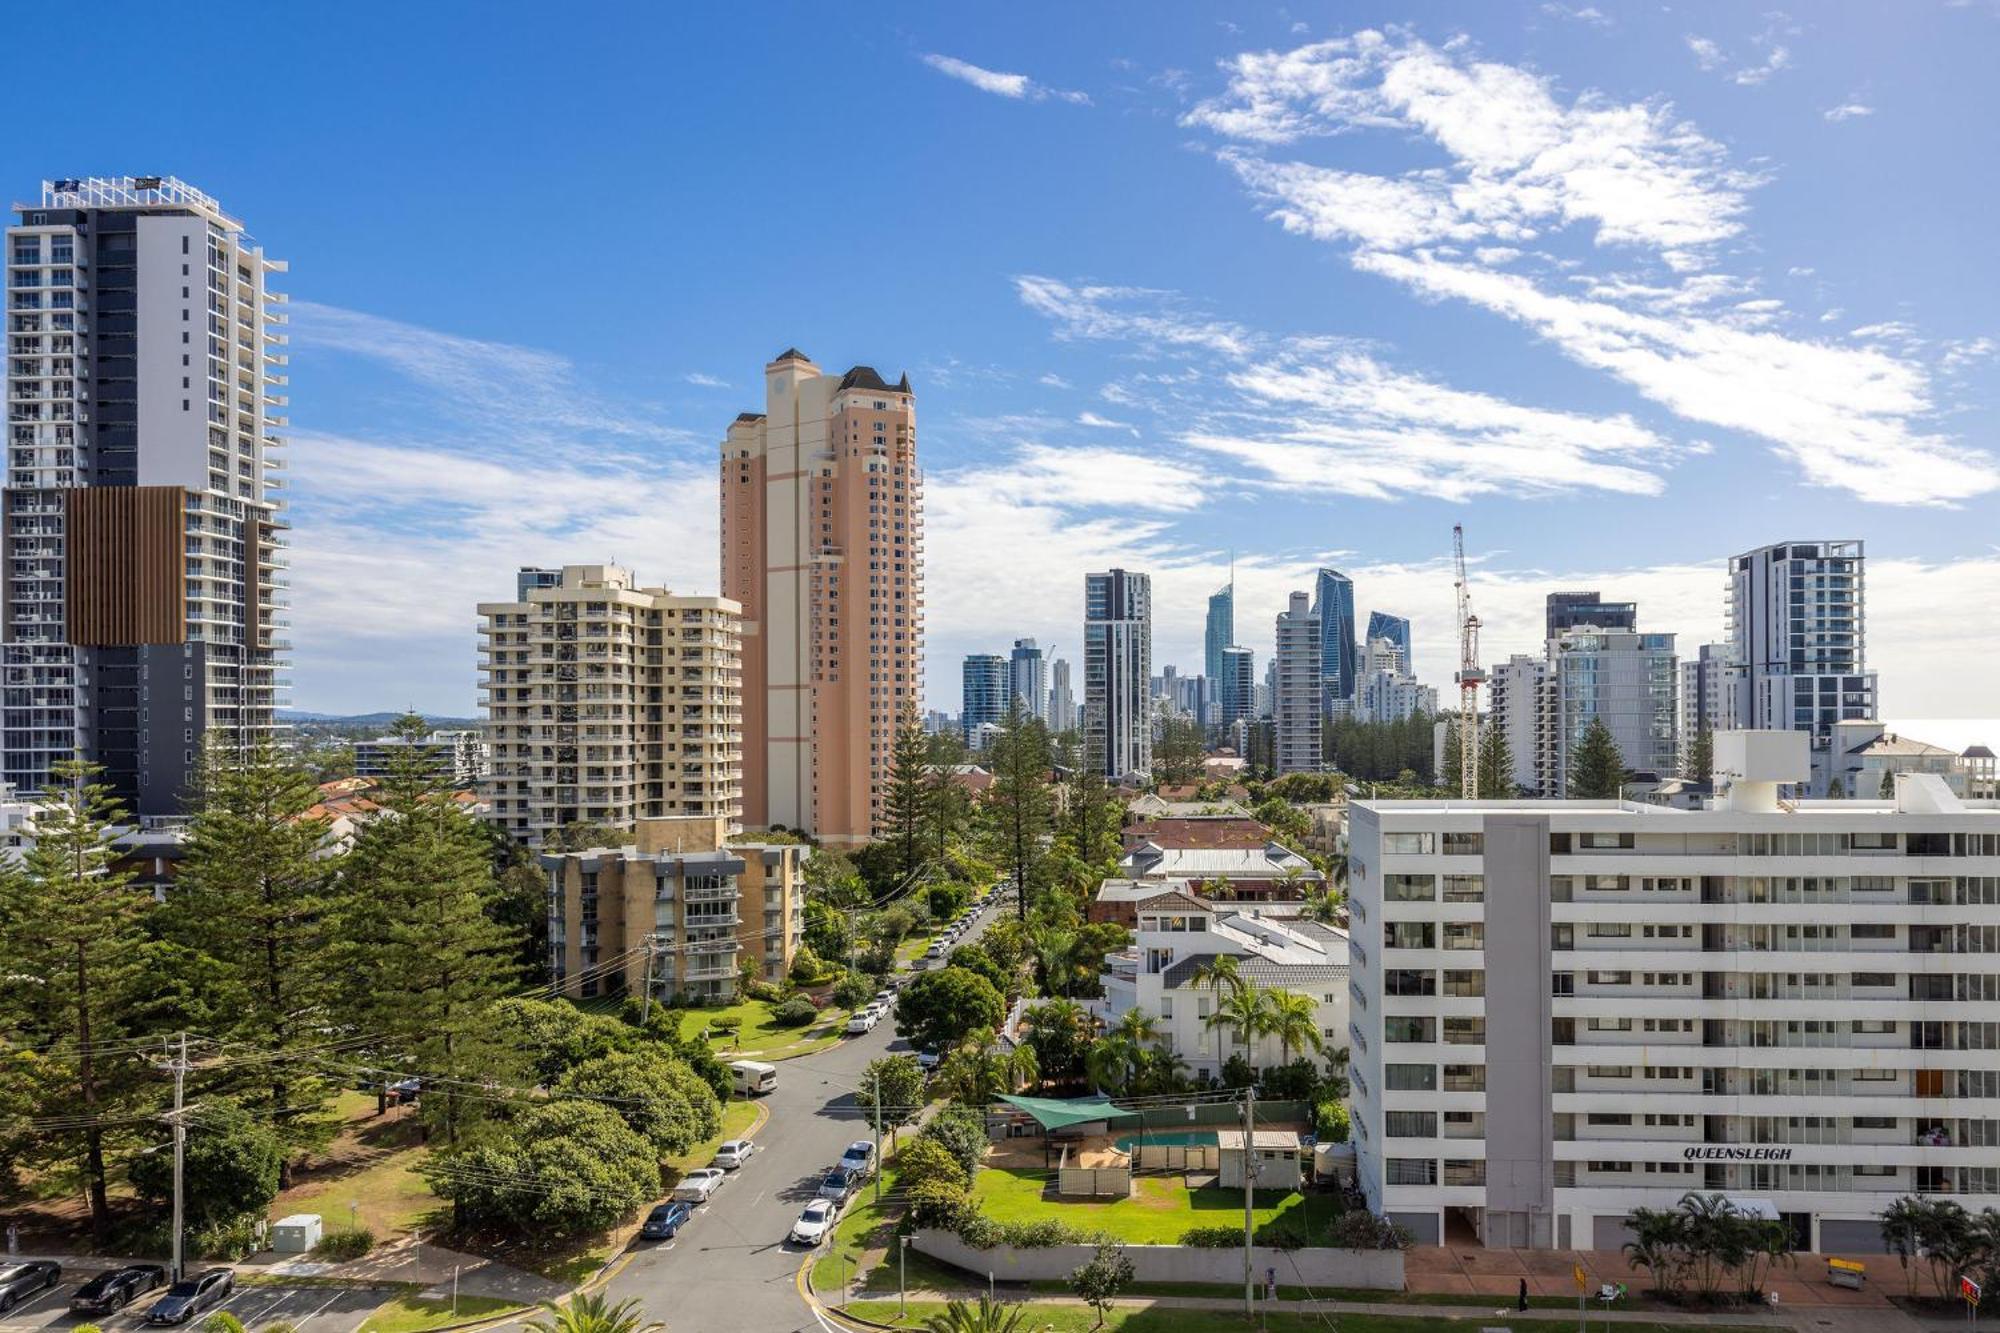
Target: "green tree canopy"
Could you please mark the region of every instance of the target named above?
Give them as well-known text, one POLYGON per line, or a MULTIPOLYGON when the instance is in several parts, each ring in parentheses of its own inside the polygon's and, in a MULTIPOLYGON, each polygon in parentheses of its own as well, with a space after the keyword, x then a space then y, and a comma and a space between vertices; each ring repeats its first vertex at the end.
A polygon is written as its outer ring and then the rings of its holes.
MULTIPOLYGON (((187 1226, 196 1229, 229 1223, 247 1215, 261 1215, 278 1193, 283 1142, 266 1121, 229 1100, 204 1100, 190 1116, 184 1157, 184 1194, 187 1226)), ((127 1174, 139 1196, 160 1209, 170 1207, 173 1193, 173 1155, 169 1150, 134 1155, 127 1174)))
POLYGON ((919 974, 901 989, 895 1011, 898 1032, 918 1048, 950 1049, 979 1028, 997 1028, 1006 1016, 1001 994, 986 977, 960 967, 948 967, 919 974))
POLYGON ((1572 749, 1568 761, 1568 796, 1578 799, 1616 799, 1628 776, 1622 755, 1612 735, 1600 717, 1593 717, 1579 741, 1572 749))
POLYGON ((460 1225, 491 1226, 547 1238, 565 1238, 605 1230, 661 1193, 657 1151, 610 1108, 593 1102, 565 1100, 538 1104, 523 1111, 476 1147, 431 1156, 420 1168, 438 1195, 451 1201, 460 1225))
POLYGON ((660 1156, 685 1153, 721 1131, 721 1106, 712 1088, 684 1062, 654 1046, 615 1052, 586 1061, 569 1071, 554 1087, 561 1096, 602 1099, 616 1110, 627 1125, 648 1141, 660 1156))

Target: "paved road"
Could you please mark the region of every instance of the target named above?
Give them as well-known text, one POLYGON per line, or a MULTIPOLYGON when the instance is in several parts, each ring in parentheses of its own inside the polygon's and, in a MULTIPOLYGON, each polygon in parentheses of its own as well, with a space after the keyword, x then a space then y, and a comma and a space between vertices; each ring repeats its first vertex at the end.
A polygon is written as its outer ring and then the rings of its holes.
MULTIPOLYGON (((780 1063, 778 1088, 766 1099, 771 1117, 758 1136, 759 1149, 668 1246, 646 1246, 609 1285, 611 1299, 640 1298, 651 1318, 666 1320, 673 1333, 803 1330, 821 1333, 821 1326, 800 1299, 795 1278, 807 1252, 785 1243, 787 1232, 825 1172, 853 1140, 872 1136, 853 1093, 867 1063, 890 1051, 908 1051, 908 1045, 893 1036, 893 1022, 885 1021, 869 1034, 848 1038, 821 1053, 780 1063)), ((965 938, 974 939, 998 914, 989 907, 965 938)))
MULTIPOLYGON (((348 1333, 389 1296, 386 1291, 305 1286, 240 1286, 220 1308, 236 1316, 251 1330, 281 1319, 308 1333, 348 1333)), ((69 1297, 97 1270, 65 1265, 64 1282, 57 1288, 40 1294, 10 1311, 0 1323, 0 1333, 41 1333, 45 1330, 68 1329, 85 1322, 94 1322, 110 1333, 136 1333, 145 1327, 142 1316, 161 1292, 141 1297, 125 1310, 111 1316, 87 1318, 67 1314, 69 1297)))

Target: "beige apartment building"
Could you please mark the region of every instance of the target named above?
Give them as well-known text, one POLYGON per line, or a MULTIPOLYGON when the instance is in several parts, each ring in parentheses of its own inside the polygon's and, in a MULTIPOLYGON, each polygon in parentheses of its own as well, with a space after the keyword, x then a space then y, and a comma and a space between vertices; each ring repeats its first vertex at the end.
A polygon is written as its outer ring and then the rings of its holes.
POLYGON ((681 815, 720 819, 734 827, 742 818, 742 715, 740 607, 729 598, 682 595, 636 585, 632 573, 616 565, 573 565, 557 570, 523 569, 514 602, 480 604, 480 684, 491 753, 490 774, 480 783, 493 820, 519 840, 538 845, 549 832, 578 821, 631 830, 642 819, 681 815))
POLYGON ((730 999, 746 960, 760 979, 777 980, 788 973, 802 934, 805 893, 801 873, 806 847, 730 838, 729 821, 721 816, 689 816, 639 819, 633 844, 540 857, 549 875, 550 970, 563 992, 575 998, 642 993, 649 976, 656 998, 730 999))
POLYGON ((793 348, 765 367, 766 411, 738 415, 720 447, 722 592, 743 606, 744 821, 749 827, 797 829, 834 845, 866 842, 880 819, 893 739, 902 711, 919 697, 923 613, 922 479, 917 465, 914 399, 907 376, 891 386, 868 366, 828 375, 793 348))

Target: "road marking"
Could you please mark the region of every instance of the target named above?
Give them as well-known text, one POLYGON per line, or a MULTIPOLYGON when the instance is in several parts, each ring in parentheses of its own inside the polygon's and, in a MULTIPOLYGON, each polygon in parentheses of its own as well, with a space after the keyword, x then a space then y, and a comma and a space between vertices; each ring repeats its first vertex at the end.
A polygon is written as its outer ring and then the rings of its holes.
POLYGON ((63 1289, 59 1283, 53 1286, 45 1288, 27 1300, 15 1306, 10 1313, 22 1313, 40 1301, 45 1297, 57 1294, 63 1289))
POLYGON ((296 1326, 302 1325, 323 1312, 337 1302, 344 1293, 337 1291, 326 1302, 296 1322, 296 1326))
POLYGON ((284 1305, 294 1295, 299 1293, 288 1290, 279 1296, 277 1300, 252 1317, 252 1321, 261 1321, 273 1311, 284 1305))

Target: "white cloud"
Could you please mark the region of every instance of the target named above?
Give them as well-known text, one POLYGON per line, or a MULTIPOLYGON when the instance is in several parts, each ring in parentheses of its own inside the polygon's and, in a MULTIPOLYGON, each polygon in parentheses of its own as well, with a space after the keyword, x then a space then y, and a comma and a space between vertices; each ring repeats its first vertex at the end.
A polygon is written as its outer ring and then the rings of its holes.
POLYGON ((1703 70, 1712 70, 1726 63, 1726 57, 1719 45, 1711 39, 1695 35, 1688 35, 1685 39, 1686 44, 1703 70))
POLYGON ((1222 358, 1220 395, 1199 378, 1168 374, 1136 376, 1118 393, 1119 400, 1140 407, 1150 394, 1171 394, 1179 443, 1242 463, 1265 485, 1384 500, 1416 495, 1461 499, 1483 494, 1542 495, 1592 489, 1640 495, 1657 494, 1673 446, 1627 416, 1597 417, 1522 406, 1489 394, 1461 391, 1390 367, 1356 344, 1336 339, 1272 339, 1230 323, 1189 313, 1169 294, 1110 287, 1074 287, 1045 277, 1016 278, 1023 300, 1056 322, 1059 336, 1130 342, 1171 355, 1222 358))
POLYGON ((935 53, 925 53, 920 58, 927 65, 946 76, 968 84, 982 91, 1015 100, 1039 101, 1053 99, 1080 105, 1089 105, 1091 99, 1083 92, 1050 88, 1023 74, 995 71, 952 57, 935 53))
POLYGON ((1355 179, 1294 164, 1270 165, 1252 187, 1281 195, 1289 226, 1350 233, 1337 214, 1351 202, 1431 239, 1477 234, 1512 242, 1540 226, 1583 224, 1600 244, 1649 246, 1683 256, 1739 232, 1744 193, 1757 179, 1724 164, 1721 148, 1660 104, 1619 103, 1591 92, 1564 104, 1547 78, 1504 63, 1471 59, 1456 45, 1441 49, 1402 34, 1366 31, 1290 51, 1245 53, 1224 64, 1231 77, 1225 94, 1198 103, 1182 120, 1252 144, 1271 145, 1374 128, 1420 133, 1434 141, 1454 162, 1447 173, 1355 179))
MULTIPOLYGON (((1225 63, 1227 90, 1196 105, 1183 120, 1240 141, 1218 152, 1277 222, 1290 231, 1347 248, 1356 267, 1406 285, 1427 298, 1465 301, 1522 323, 1580 363, 1611 375, 1689 421, 1735 429, 1770 442, 1812 481, 1886 503, 1951 503, 2000 489, 2000 467, 1991 456, 1936 432, 1930 380, 1911 343, 1857 347, 1785 335, 1786 308, 1741 278, 1710 270, 1716 249, 1742 232, 1746 194, 1758 178, 1729 165, 1721 147, 1659 103, 1620 103, 1588 91, 1564 101, 1548 79, 1518 67, 1478 59, 1463 40, 1438 49, 1400 32, 1367 32, 1286 51, 1244 53, 1225 63), (1445 152, 1447 165, 1373 174, 1264 156, 1256 147, 1372 129, 1421 134, 1445 152), (1482 239, 1506 250, 1570 226, 1586 230, 1598 244, 1646 248, 1672 275, 1668 281, 1598 268, 1595 258, 1544 259, 1581 297, 1545 287, 1539 274, 1494 269, 1482 239), (1469 244, 1480 264, 1458 257, 1469 244)), ((1787 63, 1774 28, 1758 39, 1773 70, 1787 63)), ((1698 58, 1723 55, 1711 41, 1689 39, 1698 58)))
POLYGON ((1552 1, 1541 6, 1541 11, 1549 16, 1597 27, 1609 27, 1612 21, 1605 13, 1593 6, 1572 7, 1552 1))
POLYGON ((1074 387, 1071 382, 1059 375, 1052 372, 1042 375, 1037 382, 1045 386, 1059 389, 1068 390, 1074 387))
POLYGON ((1823 112, 1823 118, 1829 122, 1838 124, 1854 119, 1868 117, 1876 114, 1874 107, 1851 101, 1829 108, 1823 112))
MULTIPOLYGON (((1753 41, 1764 50, 1764 58, 1759 64, 1743 65, 1727 71, 1727 78, 1740 86, 1757 86, 1767 81, 1775 74, 1791 66, 1792 58, 1789 48, 1773 40, 1773 31, 1768 31, 1753 41)), ((1684 40, 1702 70, 1712 72, 1727 67, 1731 62, 1729 56, 1717 42, 1703 36, 1689 35, 1684 40)))
POLYGON ((1076 417, 1077 424, 1093 428, 1125 431, 1137 436, 1139 433, 1138 429, 1129 422, 1106 418, 1094 412, 1085 410, 1076 417))
POLYGON ((729 382, 715 376, 700 372, 689 372, 683 376, 684 382, 701 387, 714 388, 731 388, 729 382))

